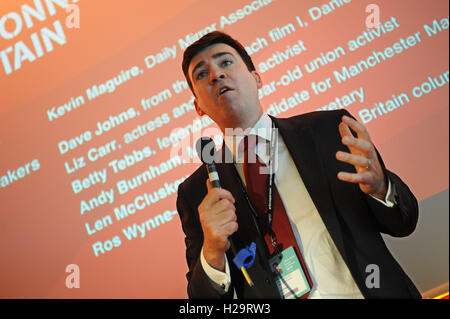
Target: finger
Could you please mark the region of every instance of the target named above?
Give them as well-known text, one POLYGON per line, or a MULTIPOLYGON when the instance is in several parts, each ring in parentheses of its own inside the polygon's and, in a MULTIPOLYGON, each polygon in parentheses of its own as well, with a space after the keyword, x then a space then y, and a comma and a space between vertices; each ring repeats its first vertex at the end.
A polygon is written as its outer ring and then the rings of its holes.
POLYGON ((357 133, 358 137, 368 140, 370 140, 370 137, 365 127, 357 121, 352 118, 348 116, 343 116, 342 119, 345 124, 346 124, 357 133))
POLYGON ((339 131, 342 139, 343 138, 346 136, 353 136, 348 126, 343 122, 342 121, 339 125, 339 131))
POLYGON ((225 198, 229 200, 234 204, 235 200, 232 194, 227 190, 223 188, 217 188, 213 187, 211 182, 208 178, 206 182, 208 190, 208 194, 207 195, 210 201, 215 202, 221 199, 225 198))
POLYGON ((336 158, 339 160, 347 163, 364 169, 368 169, 369 168, 371 164, 371 160, 368 158, 364 156, 349 153, 340 151, 339 150, 336 154, 336 158))
POLYGON ((225 239, 226 238, 230 236, 235 232, 238 230, 238 223, 235 221, 230 221, 226 223, 225 223, 219 227, 215 233, 215 237, 220 237, 225 239))
POLYGON ((218 212, 226 212, 231 211, 234 215, 235 209, 235 207, 233 203, 228 199, 222 199, 218 201, 216 205, 217 205, 216 208, 218 212))
POLYGON ((231 243, 229 239, 227 239, 227 242, 225 247, 225 251, 228 251, 230 249, 231 245, 231 243))
POLYGON ((370 173, 366 171, 365 172, 357 173, 355 173, 339 172, 337 176, 340 180, 352 183, 365 184, 371 184, 372 178, 370 173))
POLYGON ((372 146, 371 142, 368 141, 363 139, 345 136, 342 140, 342 143, 348 147, 349 147, 353 154, 354 149, 355 150, 356 150, 363 154, 367 157, 371 157, 372 151, 372 146))
POLYGON ((208 220, 210 227, 215 227, 221 231, 223 234, 223 230, 229 227, 230 224, 235 224, 237 223, 237 219, 236 215, 234 211, 228 210, 217 214, 212 218, 208 220))
POLYGON ((238 223, 234 221, 229 223, 224 227, 227 235, 230 236, 235 233, 238 229, 238 223))
POLYGON ((236 210, 234 205, 227 199, 223 199, 211 205, 205 204, 199 208, 200 221, 203 227, 207 229, 213 229, 217 230, 222 228, 228 223, 237 221, 236 210))

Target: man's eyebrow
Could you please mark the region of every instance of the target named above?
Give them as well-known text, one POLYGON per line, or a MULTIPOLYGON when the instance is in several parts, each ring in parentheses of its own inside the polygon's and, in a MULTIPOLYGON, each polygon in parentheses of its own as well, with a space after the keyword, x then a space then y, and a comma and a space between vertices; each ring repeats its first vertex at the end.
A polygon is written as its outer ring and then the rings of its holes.
MULTIPOLYGON (((215 53, 212 57, 214 59, 216 59, 222 56, 227 55, 231 55, 233 57, 235 56, 232 53, 228 52, 217 52, 219 53, 215 53)), ((196 70, 205 64, 205 61, 203 60, 196 64, 196 65, 193 69, 191 73, 191 78, 193 78, 193 76, 196 70)))

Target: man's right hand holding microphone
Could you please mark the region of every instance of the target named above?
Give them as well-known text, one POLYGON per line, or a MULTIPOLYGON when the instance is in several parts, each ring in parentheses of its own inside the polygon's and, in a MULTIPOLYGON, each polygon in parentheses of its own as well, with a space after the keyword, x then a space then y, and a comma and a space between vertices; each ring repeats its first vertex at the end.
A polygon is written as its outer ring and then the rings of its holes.
POLYGON ((211 182, 208 178, 206 181, 208 192, 198 207, 199 216, 204 235, 203 252, 205 259, 210 266, 220 271, 225 272, 225 253, 230 247, 229 236, 236 232, 238 228, 237 218, 234 205, 235 200, 231 193, 225 189, 221 188, 213 187, 211 182))

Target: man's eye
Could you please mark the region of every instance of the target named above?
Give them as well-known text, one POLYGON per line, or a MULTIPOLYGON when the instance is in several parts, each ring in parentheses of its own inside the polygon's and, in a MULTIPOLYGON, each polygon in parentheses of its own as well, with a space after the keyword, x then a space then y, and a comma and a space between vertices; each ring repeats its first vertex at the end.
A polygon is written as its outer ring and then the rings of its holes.
POLYGON ((233 63, 232 62, 231 60, 225 60, 222 62, 222 66, 227 66, 233 63))
POLYGON ((197 75, 197 77, 196 75, 197 80, 201 79, 205 77, 207 73, 206 71, 200 71, 197 75))

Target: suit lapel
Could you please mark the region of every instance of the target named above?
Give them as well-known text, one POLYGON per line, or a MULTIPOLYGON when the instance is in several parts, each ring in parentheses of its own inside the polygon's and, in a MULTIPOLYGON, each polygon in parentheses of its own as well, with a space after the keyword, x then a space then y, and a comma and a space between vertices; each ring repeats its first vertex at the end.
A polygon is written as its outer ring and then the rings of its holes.
POLYGON ((271 117, 279 131, 307 189, 309 194, 319 213, 326 227, 345 261, 346 258, 341 229, 331 195, 329 184, 323 169, 321 158, 317 151, 317 147, 310 128, 302 125, 294 125, 287 119, 279 119, 271 117))

